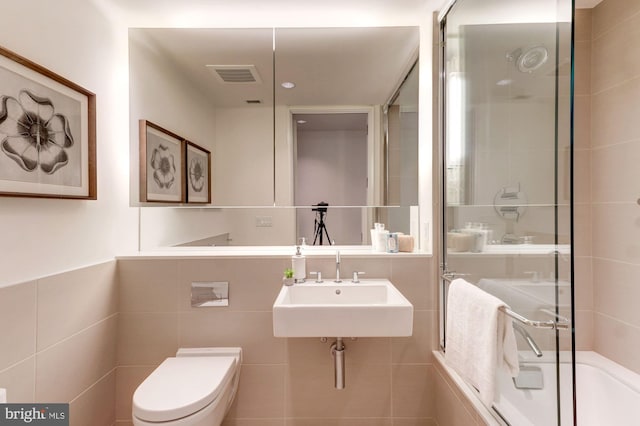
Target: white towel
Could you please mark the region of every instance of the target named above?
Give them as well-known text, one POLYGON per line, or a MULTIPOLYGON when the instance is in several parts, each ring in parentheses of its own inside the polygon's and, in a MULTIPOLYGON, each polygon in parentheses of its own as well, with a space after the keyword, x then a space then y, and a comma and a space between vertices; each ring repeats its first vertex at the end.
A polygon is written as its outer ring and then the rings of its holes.
POLYGON ((519 371, 517 347, 511 318, 499 311, 499 307, 508 307, 504 302, 462 279, 457 279, 451 282, 448 293, 446 323, 446 348, 445 357, 446 363, 477 389, 483 403, 490 407, 495 397, 498 368, 504 368, 514 377, 518 375, 519 371))

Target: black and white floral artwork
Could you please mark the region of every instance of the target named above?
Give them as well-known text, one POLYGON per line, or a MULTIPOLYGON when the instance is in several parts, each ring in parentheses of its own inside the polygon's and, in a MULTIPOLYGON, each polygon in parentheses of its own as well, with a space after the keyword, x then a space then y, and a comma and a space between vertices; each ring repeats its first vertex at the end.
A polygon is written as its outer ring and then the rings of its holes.
POLYGON ((210 178, 210 166, 211 168, 210 152, 199 146, 191 142, 187 142, 186 164, 187 186, 187 203, 211 203, 210 178))
POLYGON ((183 175, 182 171, 183 157, 183 141, 171 133, 147 121, 144 140, 146 155, 145 167, 146 179, 146 201, 183 202, 183 175))
POLYGON ((0 48, 0 194, 6 195, 60 197, 77 198, 95 198, 93 177, 95 177, 95 160, 90 154, 95 155, 94 122, 93 108, 94 96, 60 77, 13 53, 0 48))
MULTIPOLYGON (((0 172, 5 179, 17 178, 23 170, 26 174, 22 180, 34 180, 53 179, 60 180, 70 186, 79 186, 81 179, 79 171, 68 167, 70 158, 78 156, 75 151, 82 151, 76 143, 74 147, 74 134, 79 133, 77 117, 72 117, 73 122, 69 119, 69 115, 56 112, 56 105, 60 106, 64 102, 60 100, 54 104, 50 97, 43 97, 36 94, 35 90, 21 89, 16 97, 4 94, 0 96, 0 131, 4 136, 0 148, 4 155, 13 160, 18 167, 3 167, 0 172)), ((71 161, 78 162, 76 157, 71 161)))

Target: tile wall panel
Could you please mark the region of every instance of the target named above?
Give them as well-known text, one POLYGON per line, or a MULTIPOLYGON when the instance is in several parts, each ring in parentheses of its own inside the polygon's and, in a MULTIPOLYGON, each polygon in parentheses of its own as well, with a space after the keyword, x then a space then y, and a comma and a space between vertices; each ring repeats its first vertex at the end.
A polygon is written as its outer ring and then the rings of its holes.
POLYGON ((11 325, 4 328, 0 340, 0 387, 8 390, 8 401, 12 403, 42 403, 55 402, 70 403, 70 426, 110 426, 115 420, 116 335, 118 328, 118 309, 116 260, 89 266, 0 289, 0 323, 11 325))
POLYGON ((592 147, 592 225, 594 313, 591 332, 595 350, 627 368, 640 373, 640 364, 636 355, 640 346, 640 318, 637 313, 637 302, 640 298, 640 243, 640 209, 636 203, 640 193, 637 186, 640 155, 640 126, 638 118, 640 111, 640 2, 633 0, 604 0, 592 10, 592 147))
MULTIPOLYGON (((120 314, 118 337, 118 364, 116 404, 116 418, 119 425, 130 421, 130 399, 135 389, 151 370, 180 347, 241 346, 245 352, 238 394, 224 424, 245 426, 260 425, 393 425, 434 424, 434 388, 431 370, 431 352, 436 346, 437 288, 433 280, 433 258, 425 256, 407 257, 375 257, 342 255, 341 276, 348 283, 354 271, 366 271, 364 278, 390 278, 415 306, 414 336, 404 338, 361 338, 354 341, 346 339, 346 390, 334 389, 333 364, 329 348, 332 340, 323 343, 318 339, 286 339, 272 337, 272 305, 280 289, 283 270, 290 265, 290 258, 281 256, 262 258, 245 257, 171 260, 167 266, 162 259, 123 259, 119 261, 120 301, 123 310, 120 314), (223 308, 191 308, 190 303, 190 284, 195 281, 229 281, 230 305, 223 308), (153 301, 127 300, 145 296, 149 292, 153 293, 153 301)), ((308 256, 307 272, 320 271, 326 281, 335 278, 335 256, 308 256)))

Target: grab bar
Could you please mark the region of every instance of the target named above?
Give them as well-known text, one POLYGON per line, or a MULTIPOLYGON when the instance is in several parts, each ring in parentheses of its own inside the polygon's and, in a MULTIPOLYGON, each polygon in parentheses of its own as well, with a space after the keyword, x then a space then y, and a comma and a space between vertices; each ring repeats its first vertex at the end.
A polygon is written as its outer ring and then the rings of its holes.
POLYGON ((531 320, 503 306, 499 308, 499 309, 508 316, 516 320, 521 323, 535 328, 556 329, 569 329, 569 321, 553 321, 555 320, 543 321, 531 320))

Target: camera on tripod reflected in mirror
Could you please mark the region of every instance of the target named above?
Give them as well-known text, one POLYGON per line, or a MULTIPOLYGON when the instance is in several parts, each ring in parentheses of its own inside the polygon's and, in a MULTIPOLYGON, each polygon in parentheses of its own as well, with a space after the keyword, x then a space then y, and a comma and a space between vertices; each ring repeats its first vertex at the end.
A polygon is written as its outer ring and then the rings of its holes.
POLYGON ((312 205, 312 211, 322 213, 326 213, 328 208, 329 204, 325 202, 319 202, 318 204, 314 205, 312 205))
POLYGON ((329 204, 323 201, 315 205, 312 205, 312 212, 316 212, 316 217, 314 221, 314 236, 313 245, 320 244, 318 245, 323 245, 324 241, 324 236, 326 236, 326 239, 329 245, 333 245, 329 235, 324 219, 328 209, 329 204))

